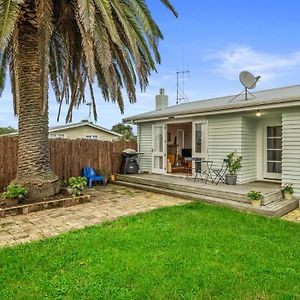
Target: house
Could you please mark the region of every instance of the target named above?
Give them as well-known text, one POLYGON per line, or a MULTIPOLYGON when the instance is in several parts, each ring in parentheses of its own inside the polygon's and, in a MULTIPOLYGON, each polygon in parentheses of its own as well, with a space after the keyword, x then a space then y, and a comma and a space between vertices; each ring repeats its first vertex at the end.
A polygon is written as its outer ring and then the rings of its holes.
POLYGON ((141 153, 140 158, 141 170, 150 173, 167 174, 167 158, 172 162, 172 174, 178 171, 182 173, 180 158, 184 156, 189 156, 205 160, 213 161, 214 168, 220 168, 228 153, 234 151, 243 156, 242 167, 238 175, 238 183, 247 183, 255 181, 266 181, 286 183, 293 183, 295 190, 295 195, 300 197, 300 85, 254 92, 246 101, 244 94, 238 97, 230 96, 216 98, 186 103, 174 106, 168 107, 168 98, 162 89, 156 99, 156 110, 126 118, 124 122, 137 124, 138 132, 138 149, 141 153))
MULTIPOLYGON (((83 121, 81 122, 68 124, 59 126, 51 127, 49 130, 49 138, 59 138, 80 139, 90 139, 106 141, 112 141, 122 137, 122 135, 87 121, 83 121)), ((18 133, 7 134, 10 135, 17 135, 18 133)))

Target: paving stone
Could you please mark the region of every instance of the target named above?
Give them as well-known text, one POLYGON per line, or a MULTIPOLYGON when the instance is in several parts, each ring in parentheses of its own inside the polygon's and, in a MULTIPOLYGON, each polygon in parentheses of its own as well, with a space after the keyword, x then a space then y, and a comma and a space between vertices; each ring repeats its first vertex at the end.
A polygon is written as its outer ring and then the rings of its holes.
POLYGON ((121 217, 151 210, 157 208, 165 206, 181 205, 190 202, 175 197, 167 196, 141 191, 119 186, 110 185, 106 187, 99 186, 87 192, 92 195, 91 202, 65 208, 64 207, 29 213, 25 215, 10 216, 2 219, 0 217, 0 247, 5 247, 43 238, 57 235, 61 233, 94 225, 121 217))

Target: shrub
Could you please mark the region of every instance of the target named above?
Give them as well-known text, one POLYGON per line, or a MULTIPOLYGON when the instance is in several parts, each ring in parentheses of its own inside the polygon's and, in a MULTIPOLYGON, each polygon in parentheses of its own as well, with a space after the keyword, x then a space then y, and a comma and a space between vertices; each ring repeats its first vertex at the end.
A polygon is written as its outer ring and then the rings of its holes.
POLYGON ((236 152, 232 152, 227 155, 227 166, 228 170, 231 175, 236 175, 236 172, 242 167, 241 162, 243 158, 243 157, 239 155, 238 156, 236 152))
POLYGON ((28 193, 28 190, 24 187, 18 184, 11 184, 7 186, 6 190, 3 194, 4 199, 5 198, 16 199, 21 200, 25 198, 28 193))
POLYGON ((68 182, 71 194, 77 196, 81 195, 84 189, 87 184, 87 179, 84 177, 73 177, 69 178, 68 182))
POLYGON ((105 169, 106 168, 102 168, 98 170, 97 169, 97 174, 102 175, 105 179, 106 177, 106 179, 110 177, 111 174, 110 174, 109 170, 105 169))
POLYGON ((288 183, 284 185, 282 189, 282 192, 285 193, 289 193, 293 194, 294 192, 293 184, 288 184, 288 183))
POLYGON ((251 192, 247 193, 247 197, 251 200, 262 200, 263 197, 260 191, 249 191, 251 192))

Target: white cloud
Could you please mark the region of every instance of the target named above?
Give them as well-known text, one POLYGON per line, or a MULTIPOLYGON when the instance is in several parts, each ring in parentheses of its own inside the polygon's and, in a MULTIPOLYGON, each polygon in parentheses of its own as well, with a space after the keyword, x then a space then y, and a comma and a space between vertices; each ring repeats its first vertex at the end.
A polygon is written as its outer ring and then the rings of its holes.
POLYGON ((216 51, 208 51, 204 58, 205 62, 212 62, 214 66, 213 71, 229 80, 236 80, 237 77, 240 71, 247 70, 257 75, 261 75, 263 81, 268 81, 274 78, 285 76, 289 73, 297 69, 300 69, 300 51, 299 51, 285 55, 279 55, 277 54, 259 51, 247 46, 230 46, 228 48, 216 51))

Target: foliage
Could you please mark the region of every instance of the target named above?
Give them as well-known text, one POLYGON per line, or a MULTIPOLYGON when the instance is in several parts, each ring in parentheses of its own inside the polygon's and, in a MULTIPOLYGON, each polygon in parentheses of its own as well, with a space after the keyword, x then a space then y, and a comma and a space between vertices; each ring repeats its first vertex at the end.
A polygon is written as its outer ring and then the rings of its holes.
POLYGON ((84 177, 70 177, 68 181, 70 189, 71 189, 71 194, 77 196, 81 195, 84 189, 87 184, 87 179, 84 177))
POLYGON ((21 200, 25 198, 27 196, 28 192, 28 190, 24 187, 18 184, 11 184, 7 186, 6 190, 3 194, 3 196, 4 198, 17 199, 21 200))
POLYGON ((262 200, 263 198, 262 193, 259 191, 249 191, 251 192, 247 193, 247 197, 251 200, 262 200))
MULTIPOLYGON (((96 85, 100 87, 103 98, 107 101, 117 102, 122 113, 124 109, 122 90, 126 90, 130 102, 136 102, 136 83, 143 90, 147 87, 150 73, 156 70, 156 64, 161 61, 158 49, 159 43, 163 38, 163 34, 154 20, 145 0, 112 0, 108 1, 92 0, 76 0, 72 1, 60 0, 42 0, 38 1, 30 0, 26 1, 22 0, 12 1, 0 0, 0 92, 4 87, 7 66, 16 66, 19 62, 18 58, 19 32, 20 26, 32 24, 37 29, 37 33, 32 40, 38 39, 38 49, 37 54, 40 59, 40 69, 41 109, 46 107, 48 88, 48 74, 60 108, 64 100, 70 105, 65 121, 72 122, 72 111, 85 101, 86 87, 90 90, 94 118, 97 119, 95 95, 93 90, 96 85), (93 83, 97 80, 97 85, 93 83)), ((10 76, 12 89, 14 94, 15 112, 17 113, 17 104, 19 93, 18 74, 17 69, 11 68, 10 76)), ((176 17, 177 13, 168 0, 160 0, 176 17)), ((34 31, 29 32, 33 35, 34 31)))
POLYGON ((98 170, 97 171, 96 173, 102 176, 107 179, 108 178, 112 175, 111 174, 109 170, 105 168, 102 168, 98 170))
POLYGON ((0 127, 0 135, 8 134, 13 133, 18 131, 16 129, 11 127, 11 126, 7 127, 0 127))
POLYGON ((243 157, 239 155, 237 155, 236 151, 234 152, 232 152, 227 155, 227 166, 228 170, 231 175, 236 175, 236 172, 241 169, 242 165, 241 166, 241 162, 243 158, 243 157))
POLYGON ((284 185, 282 189, 282 192, 285 193, 289 193, 293 194, 294 192, 293 184, 290 184, 288 183, 284 185))
POLYGON ((300 253, 300 224, 236 211, 232 209, 197 203, 166 208, 71 232, 55 237, 0 250, 0 296, 2 300, 13 299, 180 299, 298 299, 300 292, 300 275, 299 271, 300 253))
POLYGON ((137 139, 136 135, 134 135, 132 126, 123 124, 124 123, 118 123, 112 127, 112 131, 113 131, 122 135, 124 139, 129 140, 136 141, 137 139))

